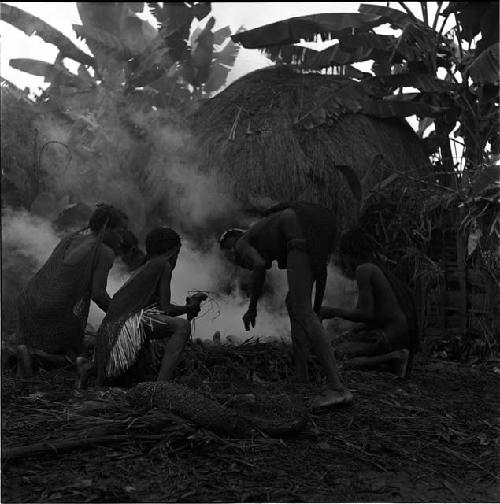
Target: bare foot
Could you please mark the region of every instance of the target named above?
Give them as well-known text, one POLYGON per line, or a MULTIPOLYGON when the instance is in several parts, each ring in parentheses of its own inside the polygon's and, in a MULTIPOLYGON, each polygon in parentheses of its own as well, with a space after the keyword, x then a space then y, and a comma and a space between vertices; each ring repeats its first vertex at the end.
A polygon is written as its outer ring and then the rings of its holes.
POLYGON ((91 374, 95 369, 90 360, 82 356, 77 357, 75 362, 78 374, 78 378, 76 382, 76 388, 80 390, 87 388, 87 383, 89 378, 91 374))
POLYGON ((409 359, 409 352, 406 348, 402 350, 397 350, 383 355, 367 357, 354 357, 344 362, 344 369, 376 369, 389 371, 402 378, 406 377, 409 359))
POLYGON ((371 358, 361 357, 354 357, 343 362, 344 369, 359 369, 365 367, 369 367, 372 363, 370 359, 371 358))
POLYGON ((347 389, 343 388, 344 389, 328 389, 320 395, 315 398, 311 404, 312 409, 316 409, 333 407, 350 404, 353 400, 353 396, 351 392, 347 389))
POLYGON ((20 345, 16 347, 17 363, 17 371, 16 376, 19 378, 28 378, 34 375, 32 358, 29 350, 26 345, 20 345))

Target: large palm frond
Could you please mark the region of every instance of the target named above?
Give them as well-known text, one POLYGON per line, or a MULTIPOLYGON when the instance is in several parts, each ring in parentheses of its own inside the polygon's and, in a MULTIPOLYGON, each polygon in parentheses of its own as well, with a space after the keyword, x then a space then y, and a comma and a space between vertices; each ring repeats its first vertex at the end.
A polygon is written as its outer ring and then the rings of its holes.
POLYGON ((8 5, 4 3, 0 3, 1 20, 8 23, 27 34, 28 36, 37 35, 45 42, 53 44, 58 48, 63 57, 67 57, 72 59, 85 65, 94 65, 94 61, 93 57, 80 50, 68 37, 47 23, 37 17, 14 6, 8 5))

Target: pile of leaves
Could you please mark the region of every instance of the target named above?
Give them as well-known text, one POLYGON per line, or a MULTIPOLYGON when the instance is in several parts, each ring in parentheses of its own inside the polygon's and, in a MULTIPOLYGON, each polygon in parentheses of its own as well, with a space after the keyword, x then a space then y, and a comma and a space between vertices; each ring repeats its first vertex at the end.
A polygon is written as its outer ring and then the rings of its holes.
MULTIPOLYGON (((273 439, 256 432, 249 438, 226 437, 199 428, 174 415, 152 409, 145 412, 129 408, 121 388, 75 391, 73 370, 43 373, 30 380, 17 380, 5 369, 2 376, 3 472, 2 498, 4 502, 35 501, 55 502, 230 501, 316 502, 321 501, 478 501, 493 500, 498 489, 498 456, 500 426, 496 409, 499 400, 500 362, 491 362, 487 366, 473 367, 440 361, 416 362, 412 381, 401 381, 391 374, 347 371, 342 375, 356 398, 351 407, 311 414, 307 429, 292 437, 273 439), (79 447, 71 446, 78 439, 79 447)), ((253 343, 217 346, 199 343, 188 349, 176 380, 180 382, 193 381, 194 370, 198 375, 201 390, 227 395, 260 390, 292 390, 289 349, 283 344, 253 343), (238 362, 224 374, 223 363, 238 362)), ((314 380, 312 386, 301 391, 306 402, 316 393, 321 384, 314 380)), ((311 361, 311 369, 315 375, 315 364, 311 361)))

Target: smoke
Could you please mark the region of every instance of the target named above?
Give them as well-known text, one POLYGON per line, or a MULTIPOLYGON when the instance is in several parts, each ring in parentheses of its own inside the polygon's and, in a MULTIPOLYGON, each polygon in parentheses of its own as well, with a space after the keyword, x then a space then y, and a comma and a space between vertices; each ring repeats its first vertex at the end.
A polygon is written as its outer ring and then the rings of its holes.
MULTIPOLYGON (((49 220, 43 217, 30 213, 25 210, 15 210, 6 207, 2 212, 2 333, 10 333, 15 331, 16 299, 22 290, 33 276, 43 265, 56 247, 63 235, 57 231, 49 220)), ((107 290, 110 295, 114 294, 129 276, 124 266, 120 261, 116 261, 108 278, 107 290)), ((89 317, 89 322, 92 329, 96 329, 105 314, 92 302, 89 317)))
POLYGON ((14 255, 18 255, 23 257, 33 264, 33 267, 37 269, 44 263, 60 239, 52 225, 49 221, 41 217, 31 214, 24 210, 14 210, 7 208, 2 210, 2 256, 3 266, 7 265, 14 255))
POLYGON ((43 218, 32 215, 25 211, 16 211, 7 208, 2 210, 2 334, 8 334, 15 331, 16 321, 16 298, 32 276, 44 263, 60 239, 49 221, 43 218))
MULTIPOLYGON (((248 216, 241 213, 239 204, 219 184, 216 177, 201 171, 202 160, 198 159, 195 139, 169 111, 144 111, 131 105, 117 102, 106 90, 100 90, 99 105, 93 113, 73 113, 73 123, 65 123, 54 116, 46 115, 39 117, 37 127, 43 134, 39 140, 42 148, 39 160, 43 198, 33 206, 33 211, 43 208, 39 213, 53 219, 65 205, 81 202, 91 206, 100 201, 117 206, 127 213, 131 230, 143 241, 148 231, 157 226, 170 226, 182 233, 183 245, 172 279, 172 302, 184 305, 186 296, 196 290, 208 292, 210 297, 194 324, 194 337, 211 338, 215 332, 240 340, 253 336, 288 338, 290 328, 285 306, 287 286, 285 272, 273 267, 267 274, 267 291, 259 303, 256 327, 246 333, 241 319, 248 306, 248 296, 240 291, 239 280, 246 274, 225 262, 214 240, 226 226, 248 223, 248 216)), ((2 273, 8 280, 2 292, 2 297, 20 289, 46 260, 61 237, 48 220, 29 213, 6 210, 2 213, 4 242, 2 273)), ((352 286, 332 268, 325 298, 329 304, 340 305, 352 304, 352 286)), ((119 260, 109 274, 107 290, 112 296, 130 275, 119 260)), ((104 314, 92 303, 89 318, 90 327, 96 331, 104 314)))
POLYGON ((286 293, 286 287, 283 281, 286 274, 271 270, 268 277, 273 287, 272 295, 264 296, 259 305, 256 327, 247 333, 243 326, 242 317, 248 306, 248 299, 240 290, 239 285, 240 271, 226 262, 215 243, 207 252, 200 252, 191 243, 186 243, 182 248, 172 279, 172 286, 173 300, 179 304, 184 304, 186 295, 198 290, 208 292, 209 300, 203 304, 199 317, 195 321, 193 327, 193 338, 210 339, 217 330, 223 338, 229 336, 235 341, 240 341, 249 337, 287 337, 289 333, 289 324, 284 305, 284 300, 286 293), (226 290, 230 290, 230 294, 225 294, 226 290))

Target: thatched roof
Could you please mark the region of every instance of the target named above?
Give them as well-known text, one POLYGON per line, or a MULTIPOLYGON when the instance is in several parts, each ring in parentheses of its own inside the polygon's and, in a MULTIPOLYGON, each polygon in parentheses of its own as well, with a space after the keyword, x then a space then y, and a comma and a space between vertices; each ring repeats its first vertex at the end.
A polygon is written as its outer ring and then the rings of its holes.
POLYGON ((321 203, 339 212, 341 227, 351 224, 356 220, 359 203, 352 192, 361 192, 364 199, 372 187, 392 174, 395 170, 414 174, 429 173, 430 164, 417 136, 404 120, 384 119, 359 113, 364 100, 369 99, 371 91, 344 77, 313 74, 301 74, 284 67, 271 67, 248 74, 200 107, 192 118, 192 128, 199 140, 200 168, 216 175, 226 189, 244 204, 254 197, 266 197, 274 200, 299 199, 321 203))

